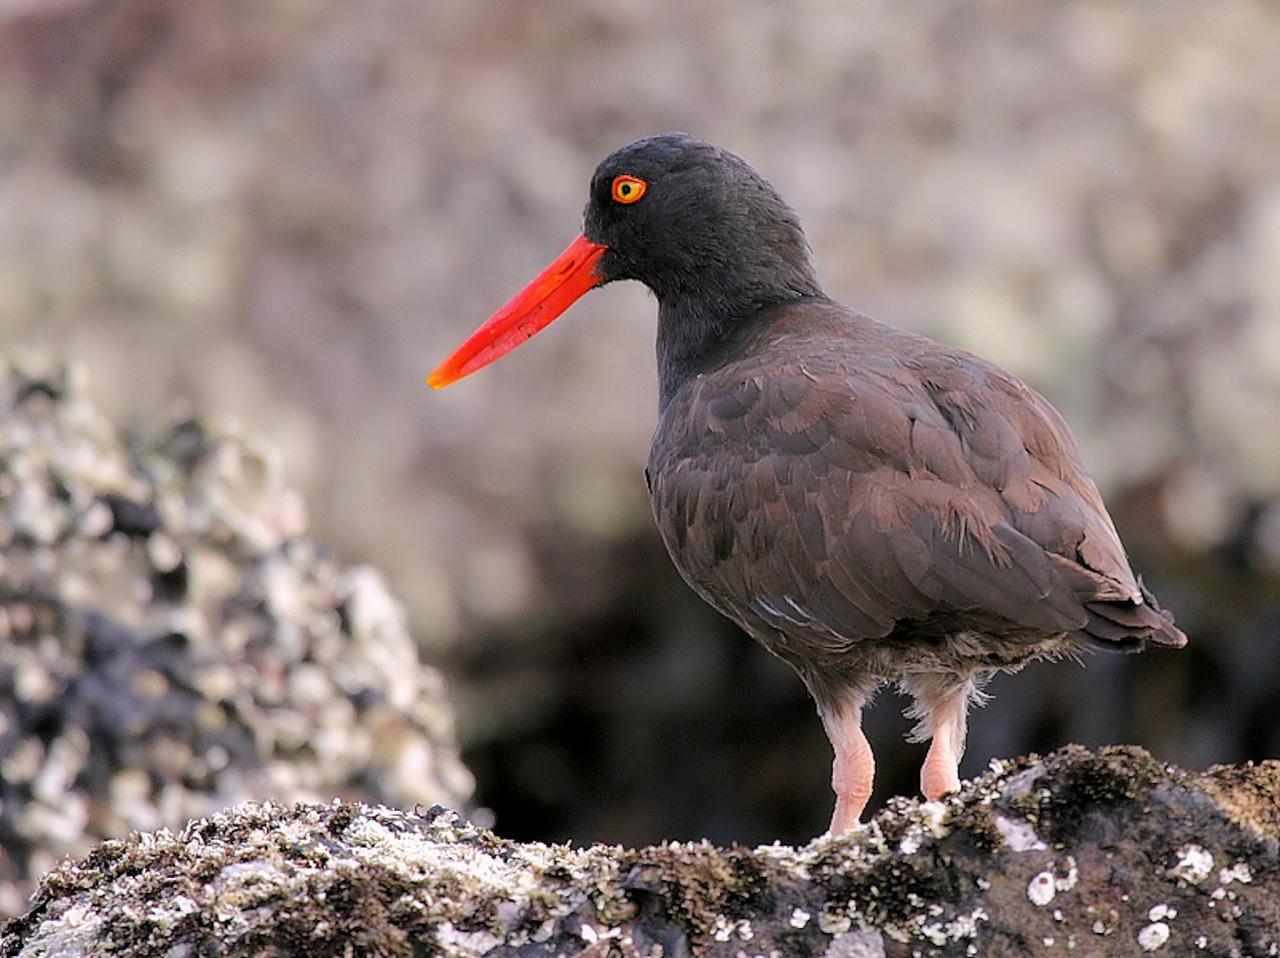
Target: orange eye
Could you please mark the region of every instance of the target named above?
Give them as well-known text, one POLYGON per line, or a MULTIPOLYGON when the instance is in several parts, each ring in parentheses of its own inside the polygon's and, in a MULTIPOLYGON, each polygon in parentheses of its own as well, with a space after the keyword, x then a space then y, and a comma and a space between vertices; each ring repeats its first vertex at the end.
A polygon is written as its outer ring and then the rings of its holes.
POLYGON ((645 181, 634 176, 625 175, 616 176, 612 183, 611 194, 614 201, 624 204, 630 204, 639 200, 646 192, 648 185, 645 181))

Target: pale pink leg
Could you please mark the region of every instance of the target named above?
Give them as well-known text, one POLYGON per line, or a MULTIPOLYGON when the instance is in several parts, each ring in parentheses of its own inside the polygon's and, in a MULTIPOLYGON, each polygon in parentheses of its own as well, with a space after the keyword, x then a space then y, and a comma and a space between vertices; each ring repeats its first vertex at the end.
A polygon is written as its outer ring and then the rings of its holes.
POLYGON ((930 709, 929 722, 932 734, 930 747, 921 772, 921 790, 928 800, 935 801, 950 793, 958 791, 960 787, 958 764, 963 753, 966 734, 966 716, 968 693, 968 689, 933 704, 930 709))
POLYGON ((872 792, 875 767, 873 754, 869 743, 860 727, 861 708, 850 707, 841 714, 823 715, 823 721, 834 752, 832 786, 836 796, 835 808, 829 830, 830 835, 840 835, 856 827, 872 792))

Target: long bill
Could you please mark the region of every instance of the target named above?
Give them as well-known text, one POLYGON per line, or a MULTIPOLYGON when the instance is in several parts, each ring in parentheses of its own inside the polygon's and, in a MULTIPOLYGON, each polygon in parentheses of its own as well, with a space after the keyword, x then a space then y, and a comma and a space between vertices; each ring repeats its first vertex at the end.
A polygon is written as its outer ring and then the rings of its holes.
POLYGON ((471 334, 426 380, 433 389, 440 389, 482 368, 523 343, 552 322, 582 295, 605 281, 594 269, 608 246, 592 242, 580 235, 571 244, 519 293, 471 334))

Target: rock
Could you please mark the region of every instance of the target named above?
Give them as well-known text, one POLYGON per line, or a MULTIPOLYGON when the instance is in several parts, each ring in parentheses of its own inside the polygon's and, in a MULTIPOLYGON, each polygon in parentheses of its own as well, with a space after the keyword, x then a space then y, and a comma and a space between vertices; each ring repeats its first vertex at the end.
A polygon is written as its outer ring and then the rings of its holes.
POLYGON ((0 949, 5 956, 351 955, 550 956, 779 956, 843 958, 975 955, 1270 955, 1280 948, 1280 761, 1193 773, 1162 765, 1137 747, 1067 748, 1045 757, 999 763, 942 804, 899 800, 850 837, 818 839, 803 847, 716 848, 706 843, 674 843, 635 850, 612 846, 576 847, 510 843, 439 808, 422 814, 344 802, 322 805, 249 804, 191 823, 178 834, 163 831, 105 843, 81 861, 66 863, 44 878, 29 913, 4 928, 0 949))
POLYGON ((74 376, 59 368, 45 373, 0 361, 0 848, 0 915, 23 910, 29 882, 68 854, 82 855, 101 839, 183 823, 248 799, 327 800, 336 795, 373 802, 465 805, 473 784, 458 755, 441 674, 422 664, 400 608, 373 569, 341 567, 308 538, 306 512, 269 453, 249 437, 187 417, 145 436, 121 436, 89 403, 74 376))

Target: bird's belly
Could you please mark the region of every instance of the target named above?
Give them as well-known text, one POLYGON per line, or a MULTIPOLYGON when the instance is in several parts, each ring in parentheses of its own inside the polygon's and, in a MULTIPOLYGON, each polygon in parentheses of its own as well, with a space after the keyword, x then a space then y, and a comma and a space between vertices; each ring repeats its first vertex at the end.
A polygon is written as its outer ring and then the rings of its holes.
POLYGON ((1052 659, 1074 654, 1073 644, 1067 635, 1039 636, 1004 636, 976 632, 961 628, 941 634, 918 631, 912 622, 885 639, 869 640, 851 649, 846 661, 849 665, 886 680, 893 681, 915 675, 992 673, 1017 671, 1034 660, 1045 658, 1052 659))

